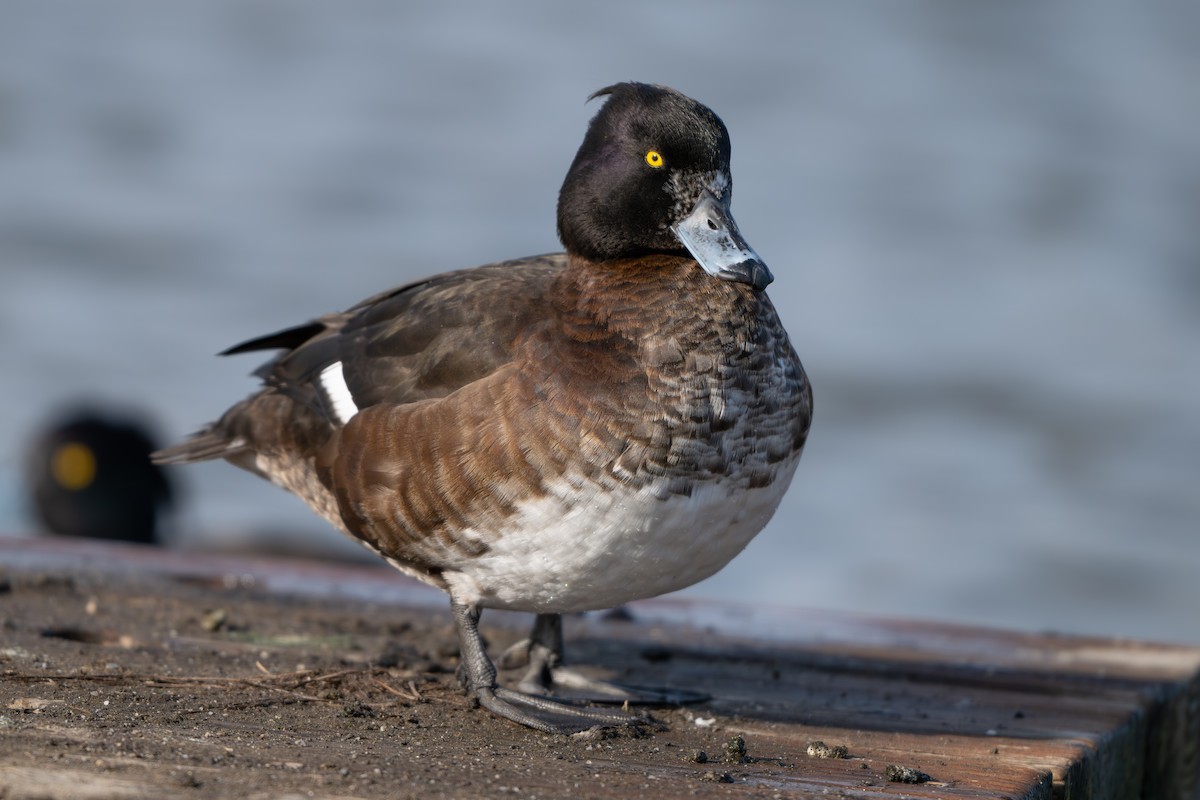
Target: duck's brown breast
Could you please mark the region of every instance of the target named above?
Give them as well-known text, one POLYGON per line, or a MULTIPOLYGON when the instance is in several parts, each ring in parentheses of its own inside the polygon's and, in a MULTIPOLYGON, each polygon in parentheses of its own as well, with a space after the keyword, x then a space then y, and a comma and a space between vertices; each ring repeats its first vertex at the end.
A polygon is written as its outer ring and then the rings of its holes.
POLYGON ((770 301, 747 286, 711 279, 689 259, 663 256, 602 265, 576 260, 554 280, 547 294, 544 316, 529 325, 514 344, 510 361, 446 397, 405 404, 382 403, 362 409, 328 441, 317 460, 318 475, 336 499, 345 528, 394 560, 436 572, 487 556, 501 530, 511 537, 510 524, 524 504, 574 487, 583 498, 595 492, 651 492, 659 499, 689 495, 699 487, 718 483, 745 490, 769 486, 798 455, 807 433, 812 403, 807 380, 770 301))

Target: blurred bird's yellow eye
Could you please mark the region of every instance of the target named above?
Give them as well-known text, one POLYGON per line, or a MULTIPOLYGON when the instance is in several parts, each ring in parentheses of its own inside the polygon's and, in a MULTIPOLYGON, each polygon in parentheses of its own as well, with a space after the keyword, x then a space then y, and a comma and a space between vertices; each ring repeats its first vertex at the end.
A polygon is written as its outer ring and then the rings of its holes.
POLYGON ((89 448, 81 444, 72 442, 58 447, 53 453, 51 465, 52 474, 59 485, 70 491, 79 491, 90 485, 95 478, 97 466, 95 456, 89 448))
POLYGON ((646 152, 645 159, 647 164, 652 167, 657 169, 664 166, 664 161, 660 152, 652 149, 646 152))

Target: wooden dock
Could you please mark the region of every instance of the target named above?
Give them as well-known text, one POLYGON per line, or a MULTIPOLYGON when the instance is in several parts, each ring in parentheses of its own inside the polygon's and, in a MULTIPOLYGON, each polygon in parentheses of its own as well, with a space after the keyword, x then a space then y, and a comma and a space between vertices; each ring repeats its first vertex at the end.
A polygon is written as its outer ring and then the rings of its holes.
MULTIPOLYGON (((705 605, 668 599, 635 604, 624 614, 595 614, 567 619, 568 652, 572 660, 629 683, 686 687, 710 693, 712 700, 692 707, 653 710, 656 724, 637 731, 578 737, 545 736, 469 708, 453 676, 455 644, 444 597, 384 568, 195 554, 84 542, 0 538, 0 798, 428 798, 831 797, 854 798, 1200 798, 1200 648, 1053 635, 1036 635, 810 611, 705 605)), ((494 653, 522 636, 528 617, 485 613, 484 629, 494 653)))

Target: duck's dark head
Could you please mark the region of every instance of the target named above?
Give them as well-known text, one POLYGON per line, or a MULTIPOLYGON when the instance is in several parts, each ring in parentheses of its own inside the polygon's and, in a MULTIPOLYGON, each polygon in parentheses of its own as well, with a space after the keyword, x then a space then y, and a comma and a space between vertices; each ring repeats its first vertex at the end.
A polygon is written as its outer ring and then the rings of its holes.
POLYGON ((691 254, 705 271, 721 279, 746 283, 761 291, 772 279, 771 272, 743 239, 731 214, 730 138, 722 120, 707 107, 670 88, 637 83, 619 83, 591 95, 608 99, 593 119, 560 191, 558 210, 558 233, 567 251, 598 262, 656 253, 691 254))

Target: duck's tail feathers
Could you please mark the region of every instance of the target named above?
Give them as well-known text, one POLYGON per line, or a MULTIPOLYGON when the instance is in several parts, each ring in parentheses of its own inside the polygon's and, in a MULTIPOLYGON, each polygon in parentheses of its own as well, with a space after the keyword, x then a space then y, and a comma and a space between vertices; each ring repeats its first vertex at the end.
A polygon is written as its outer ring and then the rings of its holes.
POLYGON ((184 464, 216 459, 230 458, 246 450, 248 444, 240 437, 230 437, 227 431, 223 430, 217 422, 194 434, 182 443, 153 452, 150 457, 152 462, 158 464, 184 464))

